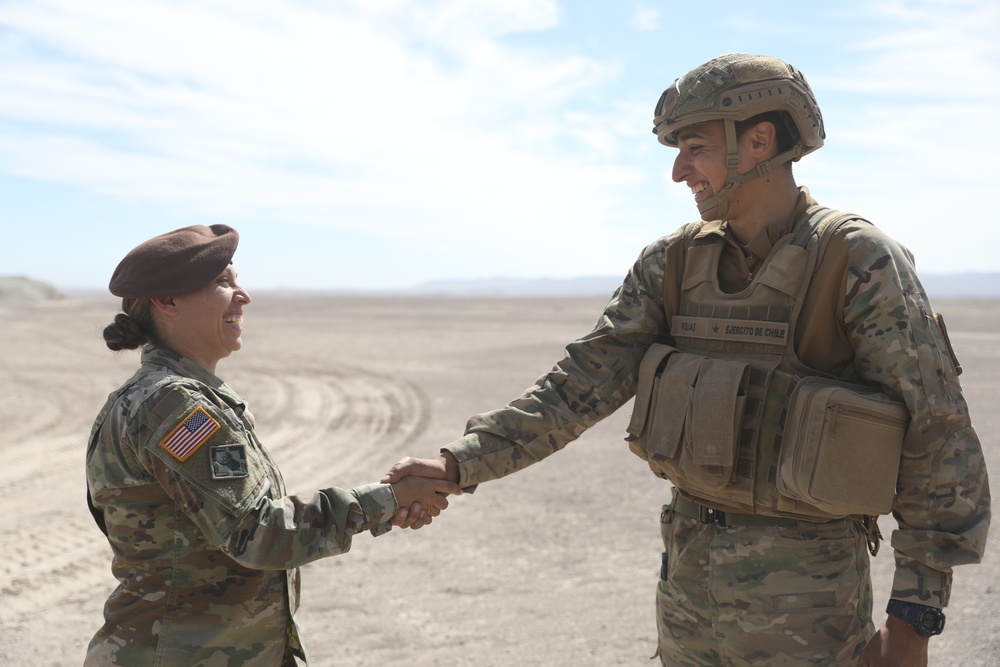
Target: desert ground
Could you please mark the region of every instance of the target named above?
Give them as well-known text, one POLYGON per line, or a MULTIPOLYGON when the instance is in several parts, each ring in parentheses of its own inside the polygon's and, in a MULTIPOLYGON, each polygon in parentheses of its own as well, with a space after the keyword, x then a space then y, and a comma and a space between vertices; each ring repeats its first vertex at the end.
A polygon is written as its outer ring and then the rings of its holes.
MULTIPOLYGON (((577 666, 648 665, 655 649, 654 595, 660 560, 659 513, 670 489, 629 452, 622 436, 631 411, 628 405, 561 452, 519 474, 481 486, 476 493, 456 498, 444 514, 421 531, 395 531, 378 538, 359 534, 350 553, 305 566, 300 622, 315 665, 577 666)), ((462 433, 468 417, 511 400, 561 357, 564 343, 589 331, 604 304, 602 298, 476 299, 298 296, 262 293, 246 311, 244 349, 221 363, 218 373, 250 402, 261 436, 281 466, 290 492, 304 496, 327 486, 349 487, 375 481, 403 455, 428 456, 462 433)), ((99 334, 118 308, 112 297, 77 295, 66 298, 0 302, 0 483, 9 498, 0 519, 0 664, 32 667, 81 665, 90 638, 101 624, 103 602, 117 584, 110 572, 110 550, 85 507, 84 451, 91 423, 108 393, 134 372, 139 354, 108 352, 99 334)), ((946 317, 955 348, 965 368, 963 383, 996 485, 1000 473, 1000 301, 945 301, 934 304, 946 317)), ((931 666, 1000 666, 1000 530, 994 529, 983 565, 958 568, 945 633, 931 641, 931 666)), ((876 624, 881 623, 894 567, 887 542, 874 562, 876 624)), ((894 521, 884 516, 882 530, 888 538, 894 521)))

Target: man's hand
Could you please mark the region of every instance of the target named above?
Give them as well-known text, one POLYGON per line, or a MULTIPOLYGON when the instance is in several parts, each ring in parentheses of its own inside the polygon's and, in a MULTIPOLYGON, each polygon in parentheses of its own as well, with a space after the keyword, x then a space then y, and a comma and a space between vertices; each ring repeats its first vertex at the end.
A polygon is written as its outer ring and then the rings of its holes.
POLYGON ((929 638, 920 635, 912 625, 890 614, 885 623, 867 645, 859 658, 858 667, 927 667, 929 638))
MULTIPOLYGON (((448 505, 447 494, 461 495, 462 491, 457 484, 441 479, 413 476, 408 476, 392 484, 394 493, 398 504, 401 509, 397 516, 405 512, 413 517, 411 522, 420 521, 421 526, 431 522, 431 518, 440 514, 448 505)), ((393 524, 397 523, 394 517, 393 524)))
POLYGON ((435 459, 422 459, 410 457, 406 457, 397 462, 382 479, 382 483, 394 483, 410 475, 447 480, 457 484, 459 480, 458 464, 453 454, 445 451, 435 459))
MULTIPOLYGON (((445 451, 436 459, 420 459, 407 457, 397 462, 380 481, 396 485, 409 478, 422 477, 449 482, 461 493, 457 485, 459 474, 457 460, 450 452, 445 451)), ((393 525, 403 528, 418 529, 424 525, 431 523, 432 517, 436 516, 448 505, 446 500, 443 507, 432 504, 424 505, 419 501, 407 504, 400 500, 397 493, 397 501, 402 509, 393 519, 393 525)))

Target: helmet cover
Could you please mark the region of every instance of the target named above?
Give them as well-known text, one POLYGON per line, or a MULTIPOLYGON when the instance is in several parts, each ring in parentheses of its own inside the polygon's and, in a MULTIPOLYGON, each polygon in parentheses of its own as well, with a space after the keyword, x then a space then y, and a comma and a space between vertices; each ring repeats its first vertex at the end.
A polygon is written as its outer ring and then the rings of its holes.
POLYGON ((795 159, 822 146, 825 134, 821 112, 804 75, 790 64, 775 57, 732 53, 714 58, 675 81, 661 96, 655 110, 653 131, 661 144, 677 147, 676 132, 681 128, 713 120, 745 120, 769 111, 785 111, 795 126, 790 129, 794 140, 800 147, 795 159))

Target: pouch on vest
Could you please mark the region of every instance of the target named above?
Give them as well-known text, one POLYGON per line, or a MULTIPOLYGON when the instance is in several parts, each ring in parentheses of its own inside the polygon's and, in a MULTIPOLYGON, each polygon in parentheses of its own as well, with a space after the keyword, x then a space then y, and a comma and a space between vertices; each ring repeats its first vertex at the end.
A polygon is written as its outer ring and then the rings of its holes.
POLYGON ((875 389, 814 377, 805 377, 797 384, 791 395, 777 469, 777 487, 781 494, 809 504, 827 513, 840 516, 887 514, 892 508, 903 442, 909 419, 907 407, 875 389))
POLYGON ((628 427, 630 449, 649 463, 655 473, 675 473, 677 478, 690 480, 696 488, 719 489, 731 483, 735 474, 741 429, 749 379, 749 365, 743 362, 710 358, 679 351, 669 346, 654 343, 643 359, 632 418, 628 427))

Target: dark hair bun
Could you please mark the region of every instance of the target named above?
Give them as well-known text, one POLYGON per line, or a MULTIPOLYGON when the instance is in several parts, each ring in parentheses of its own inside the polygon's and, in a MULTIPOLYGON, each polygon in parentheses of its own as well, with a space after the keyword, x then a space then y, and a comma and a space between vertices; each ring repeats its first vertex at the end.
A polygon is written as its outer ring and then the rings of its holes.
POLYGON ((150 342, 147 335, 136 320, 124 313, 120 313, 115 316, 114 322, 103 329, 103 337, 108 348, 113 351, 130 350, 136 349, 150 342))

